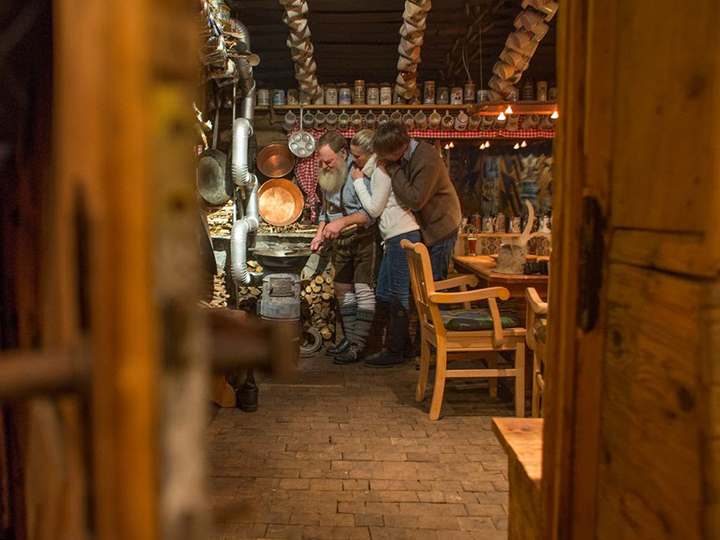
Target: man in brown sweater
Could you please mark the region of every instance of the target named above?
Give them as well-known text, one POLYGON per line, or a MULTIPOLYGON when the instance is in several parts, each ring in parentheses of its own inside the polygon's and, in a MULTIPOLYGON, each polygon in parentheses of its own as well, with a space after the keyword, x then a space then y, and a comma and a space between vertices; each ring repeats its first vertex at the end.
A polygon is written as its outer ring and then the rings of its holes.
POLYGON ((402 125, 390 122, 379 126, 373 139, 373 149, 392 180, 392 187, 397 199, 414 212, 420 227, 423 240, 429 250, 434 280, 442 280, 447 278, 449 264, 457 238, 462 216, 459 199, 442 159, 437 150, 430 144, 410 138, 406 130, 402 125))

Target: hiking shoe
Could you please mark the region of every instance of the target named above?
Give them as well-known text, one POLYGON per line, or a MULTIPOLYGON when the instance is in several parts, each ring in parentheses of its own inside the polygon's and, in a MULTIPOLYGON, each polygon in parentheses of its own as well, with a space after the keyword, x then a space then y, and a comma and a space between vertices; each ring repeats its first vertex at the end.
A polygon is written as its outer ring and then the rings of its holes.
POLYGON ((326 351, 326 355, 335 356, 344 352, 348 349, 351 344, 350 341, 345 338, 344 337, 341 341, 334 346, 327 349, 326 351))
POLYGON ((359 362, 364 359, 364 351, 355 344, 351 344, 346 351, 336 356, 333 362, 339 365, 344 365, 353 364, 359 362))

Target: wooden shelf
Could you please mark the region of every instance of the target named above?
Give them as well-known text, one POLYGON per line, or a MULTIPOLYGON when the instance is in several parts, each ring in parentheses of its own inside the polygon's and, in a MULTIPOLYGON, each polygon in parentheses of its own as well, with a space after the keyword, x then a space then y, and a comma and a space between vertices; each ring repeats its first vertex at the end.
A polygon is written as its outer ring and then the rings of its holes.
MULTIPOLYGON (((551 114, 557 110, 557 102, 550 102, 527 101, 523 102, 494 102, 471 103, 459 105, 431 105, 419 104, 415 105, 405 104, 383 105, 305 105, 301 107, 305 110, 324 110, 371 111, 419 110, 456 111, 464 110, 469 113, 481 115, 496 115, 506 110, 508 106, 512 106, 514 114, 526 115, 531 114, 551 114)), ((277 105, 272 107, 275 111, 299 110, 301 105, 277 105)), ((269 111, 271 107, 264 106, 257 106, 256 111, 260 112, 269 111)))

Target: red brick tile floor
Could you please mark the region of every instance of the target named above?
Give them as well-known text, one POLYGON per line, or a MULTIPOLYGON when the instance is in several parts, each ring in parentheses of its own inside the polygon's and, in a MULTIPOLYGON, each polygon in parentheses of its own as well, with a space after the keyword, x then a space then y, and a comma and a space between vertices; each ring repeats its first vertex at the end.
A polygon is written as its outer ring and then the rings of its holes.
POLYGON ((424 403, 414 403, 414 391, 417 375, 413 365, 381 370, 355 366, 335 366, 327 356, 321 355, 301 361, 300 375, 291 381, 260 380, 260 409, 252 414, 233 409, 219 409, 206 434, 210 452, 210 490, 215 523, 214 539, 373 540, 503 540, 507 538, 508 481, 506 456, 491 431, 490 423, 493 416, 512 416, 512 403, 488 396, 487 381, 459 379, 447 383, 441 420, 432 423, 427 418, 431 389, 424 403))

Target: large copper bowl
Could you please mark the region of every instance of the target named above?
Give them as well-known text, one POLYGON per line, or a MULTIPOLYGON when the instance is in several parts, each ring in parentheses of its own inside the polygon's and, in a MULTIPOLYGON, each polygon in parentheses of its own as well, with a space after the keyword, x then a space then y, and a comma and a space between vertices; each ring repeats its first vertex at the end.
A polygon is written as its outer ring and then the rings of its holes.
POLYGON ((286 144, 271 144, 262 149, 258 155, 257 160, 257 166, 261 173, 269 178, 280 178, 289 175, 293 170, 295 163, 295 157, 286 144))
POLYGON ((298 219, 302 211, 304 203, 304 198, 299 188, 292 182, 286 179, 273 179, 265 182, 259 189, 259 212, 261 216, 267 223, 277 226, 283 226, 290 225, 298 219))

